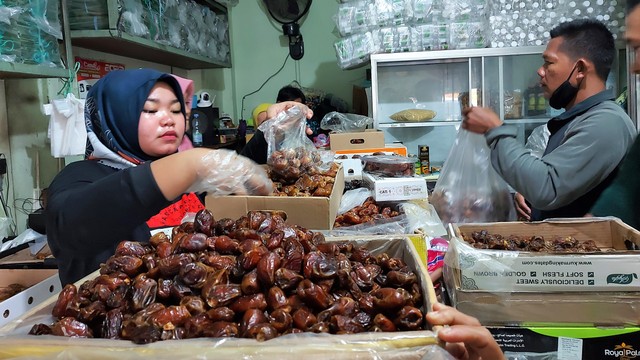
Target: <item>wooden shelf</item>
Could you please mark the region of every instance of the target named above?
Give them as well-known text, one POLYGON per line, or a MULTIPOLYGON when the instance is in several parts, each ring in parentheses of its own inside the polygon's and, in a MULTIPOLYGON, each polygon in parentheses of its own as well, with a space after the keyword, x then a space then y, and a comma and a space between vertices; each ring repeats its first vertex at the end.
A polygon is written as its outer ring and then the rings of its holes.
POLYGON ((159 44, 153 41, 112 30, 77 30, 71 32, 71 41, 72 45, 80 47, 113 54, 187 69, 205 69, 231 67, 230 63, 221 62, 166 45, 159 44))
POLYGON ((65 68, 58 68, 36 65, 5 62, 0 62, 0 79, 12 79, 35 78, 64 78, 69 76, 68 70, 65 68))

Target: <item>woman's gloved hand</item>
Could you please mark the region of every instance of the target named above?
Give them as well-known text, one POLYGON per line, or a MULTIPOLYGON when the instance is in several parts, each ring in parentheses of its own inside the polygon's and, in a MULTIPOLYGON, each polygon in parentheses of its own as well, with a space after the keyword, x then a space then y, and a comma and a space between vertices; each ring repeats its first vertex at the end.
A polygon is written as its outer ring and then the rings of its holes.
POLYGON ((244 195, 268 195, 272 193, 273 189, 273 185, 264 168, 247 158, 236 153, 235 151, 226 149, 218 149, 206 152, 202 157, 197 172, 198 176, 198 180, 192 184, 188 191, 193 192, 206 192, 211 195, 215 195, 220 196, 233 194, 244 195))

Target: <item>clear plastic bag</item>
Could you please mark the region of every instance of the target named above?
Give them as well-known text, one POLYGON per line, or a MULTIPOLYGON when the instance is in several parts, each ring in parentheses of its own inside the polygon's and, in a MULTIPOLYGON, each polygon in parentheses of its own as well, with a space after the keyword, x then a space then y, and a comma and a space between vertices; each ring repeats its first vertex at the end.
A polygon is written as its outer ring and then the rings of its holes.
POLYGON ((355 132, 361 132, 373 124, 373 119, 366 116, 355 114, 335 112, 336 111, 325 114, 321 121, 320 127, 325 130, 329 130, 336 133, 355 132))
POLYGON ((294 106, 280 113, 275 117, 264 122, 257 128, 263 132, 268 146, 267 157, 267 164, 271 172, 272 179, 287 184, 295 182, 305 173, 319 173, 323 165, 322 157, 306 134, 306 117, 301 108, 294 106))
POLYGON ((430 201, 436 209, 443 223, 487 222, 508 221, 515 218, 515 211, 508 185, 493 169, 490 158, 490 150, 483 135, 472 133, 464 129, 460 129, 431 196, 430 201))
POLYGON ((530 154, 538 158, 542 157, 546 149, 550 134, 550 133, 545 123, 535 128, 531 133, 527 140, 525 147, 530 150, 530 154))
POLYGON ((338 208, 337 215, 342 214, 354 208, 363 204, 368 198, 372 196, 371 190, 364 188, 359 188, 351 190, 345 192, 342 197, 339 209, 338 208))

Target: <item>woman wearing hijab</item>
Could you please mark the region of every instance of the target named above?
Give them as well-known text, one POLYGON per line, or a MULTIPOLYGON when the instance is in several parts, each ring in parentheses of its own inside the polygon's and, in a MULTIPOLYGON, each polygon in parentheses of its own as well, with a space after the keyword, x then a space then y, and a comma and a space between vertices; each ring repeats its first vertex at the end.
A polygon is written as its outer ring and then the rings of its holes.
MULTIPOLYGON (((271 184, 264 170, 253 162, 229 150, 214 150, 199 148, 177 152, 185 132, 185 107, 182 92, 177 80, 170 75, 148 69, 112 71, 93 86, 86 97, 85 120, 88 136, 85 160, 69 164, 54 179, 48 189, 47 224, 47 238, 53 254, 58 262, 59 276, 63 284, 74 282, 99 268, 100 264, 113 254, 118 243, 123 240, 147 242, 150 236, 150 228, 146 220, 161 212, 161 219, 169 219, 174 212, 170 210, 163 213, 163 209, 170 206, 186 192, 221 194, 238 193, 264 195, 271 193, 271 184)), ((269 110, 272 116, 292 105, 288 104, 269 110)))

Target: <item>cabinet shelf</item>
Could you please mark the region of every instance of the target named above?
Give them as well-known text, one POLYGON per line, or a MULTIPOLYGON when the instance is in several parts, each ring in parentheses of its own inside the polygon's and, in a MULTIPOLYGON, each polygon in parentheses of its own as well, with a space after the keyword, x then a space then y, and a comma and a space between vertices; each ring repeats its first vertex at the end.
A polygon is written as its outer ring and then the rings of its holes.
POLYGON ((382 123, 378 124, 378 128, 402 128, 409 127, 407 128, 416 127, 428 127, 445 126, 460 125, 461 121, 430 121, 426 122, 409 122, 387 123, 382 123))
POLYGON ((76 30, 71 32, 71 39, 72 45, 84 48, 95 50, 162 64, 188 69, 204 69, 230 67, 230 63, 219 62, 209 58, 187 52, 187 51, 154 42, 154 41, 111 30, 76 30))
POLYGON ((0 62, 0 79, 41 78, 62 78, 70 76, 66 68, 59 68, 36 65, 18 63, 0 62))
MULTIPOLYGON (((378 128, 401 128, 424 127, 451 126, 459 126, 462 122, 454 120, 455 121, 439 121, 417 122, 409 122, 387 123, 382 123, 378 124, 378 128)), ((538 123, 547 123, 551 116, 543 116, 541 117, 520 118, 514 119, 505 119, 504 122, 506 124, 515 124, 538 123)))

